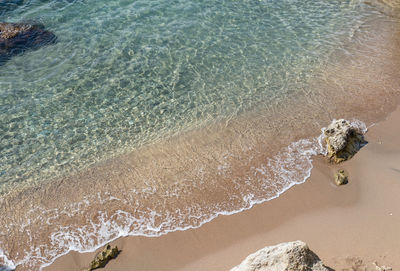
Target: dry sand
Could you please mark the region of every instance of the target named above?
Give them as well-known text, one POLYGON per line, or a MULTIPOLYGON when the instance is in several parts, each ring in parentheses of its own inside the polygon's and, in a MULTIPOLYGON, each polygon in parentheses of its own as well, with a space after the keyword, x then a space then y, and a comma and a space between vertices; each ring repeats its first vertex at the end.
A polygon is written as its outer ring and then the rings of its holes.
MULTIPOLYGON (((128 237, 113 241, 122 251, 116 260, 112 260, 103 270, 123 271, 132 270, 228 270, 239 263, 249 254, 265 246, 296 240, 305 241, 313 251, 317 253, 326 265, 337 270, 376 270, 372 262, 376 261, 378 265, 390 266, 395 270, 400 270, 400 107, 384 121, 370 128, 366 136, 369 143, 351 160, 337 166, 329 165, 323 157, 315 157, 311 176, 305 183, 294 187, 276 199, 256 206, 249 210, 231 216, 221 216, 197 229, 170 233, 160 237, 128 237), (349 174, 349 184, 339 187, 333 184, 333 173, 340 168, 347 170, 349 174)), ((54 264, 44 270, 70 271, 81 270, 88 265, 95 253, 82 254, 73 252, 56 260, 54 264)))

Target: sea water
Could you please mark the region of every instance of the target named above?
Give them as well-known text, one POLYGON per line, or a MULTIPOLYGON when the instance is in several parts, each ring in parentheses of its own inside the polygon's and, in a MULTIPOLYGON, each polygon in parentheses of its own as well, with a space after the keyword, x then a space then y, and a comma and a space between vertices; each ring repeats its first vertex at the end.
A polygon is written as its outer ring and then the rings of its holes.
POLYGON ((0 66, 0 250, 0 263, 23 270, 36 270, 51 263, 55 258, 72 250, 89 251, 120 236, 133 235, 157 236, 169 232, 199 226, 220 214, 230 214, 249 208, 254 204, 275 198, 292 186, 305 181, 312 169, 312 156, 325 152, 319 130, 334 118, 353 117, 369 122, 384 114, 399 96, 398 55, 392 55, 396 18, 393 7, 368 1, 280 0, 203 1, 181 0, 172 1, 154 0, 72 1, 26 0, 0 2, 0 22, 40 22, 57 36, 57 43, 13 57, 0 66))

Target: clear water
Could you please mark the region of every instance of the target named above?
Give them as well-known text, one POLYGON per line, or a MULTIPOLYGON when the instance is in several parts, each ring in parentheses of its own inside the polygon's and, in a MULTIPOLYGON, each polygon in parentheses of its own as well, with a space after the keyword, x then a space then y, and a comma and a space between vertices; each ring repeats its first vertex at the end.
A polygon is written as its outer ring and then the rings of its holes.
POLYGON ((16 22, 27 21, 41 22, 58 37, 58 43, 14 57, 0 67, 0 214, 0 264, 17 265, 22 270, 36 270, 71 250, 89 251, 119 236, 134 235, 157 236, 171 231, 197 227, 221 214, 231 214, 276 197, 295 184, 304 182, 312 169, 311 156, 323 152, 316 137, 321 127, 335 117, 363 116, 365 112, 378 112, 391 97, 399 94, 400 69, 394 66, 394 54, 384 46, 385 30, 377 40, 371 33, 376 19, 389 21, 389 17, 378 9, 361 1, 349 0, 253 0, 230 1, 96 0, 67 1, 39 0, 0 1, 0 21, 16 22), (356 85, 352 80, 361 74, 356 85))
POLYGON ((350 36, 355 26, 360 23, 365 15, 352 5, 352 1, 97 1, 33 1, 1 13, 0 21, 39 21, 58 36, 58 43, 14 58, 0 68, 1 122, 1 184, 35 180, 66 173, 173 133, 200 126, 219 118, 237 115, 302 91, 312 70, 321 65, 328 54, 350 36))

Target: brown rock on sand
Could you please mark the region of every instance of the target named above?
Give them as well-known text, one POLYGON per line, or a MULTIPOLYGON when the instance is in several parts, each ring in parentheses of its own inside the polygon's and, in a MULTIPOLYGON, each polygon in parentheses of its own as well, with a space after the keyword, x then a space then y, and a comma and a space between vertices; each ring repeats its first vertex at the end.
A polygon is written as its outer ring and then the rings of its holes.
POLYGON ((335 174, 335 181, 336 185, 340 186, 341 185, 347 184, 348 182, 348 176, 344 170, 338 170, 335 174))
POLYGON ((90 271, 95 269, 104 267, 110 260, 116 258, 120 252, 120 251, 117 246, 113 247, 113 248, 108 244, 100 253, 96 255, 95 259, 91 262, 90 268, 83 270, 86 271, 90 271))

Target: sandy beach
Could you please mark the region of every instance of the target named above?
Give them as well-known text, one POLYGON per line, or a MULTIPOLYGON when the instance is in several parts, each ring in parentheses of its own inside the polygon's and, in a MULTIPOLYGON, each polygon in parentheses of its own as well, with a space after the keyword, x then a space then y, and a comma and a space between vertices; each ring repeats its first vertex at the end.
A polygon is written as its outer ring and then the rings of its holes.
POLYGON ((379 270, 375 266, 387 266, 400 271, 400 136, 400 0, 294 1, 206 1, 182 0, 172 4, 165 1, 86 0, 81 1, 0 1, 0 48, 0 86, 0 271, 86 270, 95 255, 107 244, 116 245, 123 251, 102 270, 229 270, 258 249, 284 242, 302 240, 331 268, 337 270, 379 270), (325 150, 321 133, 333 119, 348 119, 359 131, 370 126, 365 138, 369 143, 351 160, 339 165, 330 164, 322 155, 325 150), (19 38, 28 43, 39 33, 53 41, 32 47, 19 45, 19 38), (349 184, 339 187, 334 184, 334 173, 343 169, 349 174, 349 184))
MULTIPOLYGON (((131 237, 121 238, 111 243, 118 246, 122 251, 116 260, 112 260, 103 270, 228 270, 237 265, 249 254, 266 246, 288 241, 301 240, 307 243, 311 249, 319 255, 324 264, 336 270, 376 270, 373 261, 382 266, 387 266, 400 271, 400 137, 400 107, 383 121, 369 128, 366 137, 368 144, 352 159, 339 165, 329 165, 324 157, 315 157, 311 177, 303 184, 295 186, 278 198, 256 206, 249 210, 233 215, 219 217, 197 229, 173 232, 160 237, 131 237), (338 187, 333 183, 333 175, 336 169, 346 169, 349 175, 349 184, 338 187)), ((95 253, 83 253, 72 252, 67 255, 59 258, 50 266, 43 269, 47 271, 81 270, 89 264, 95 253)))

